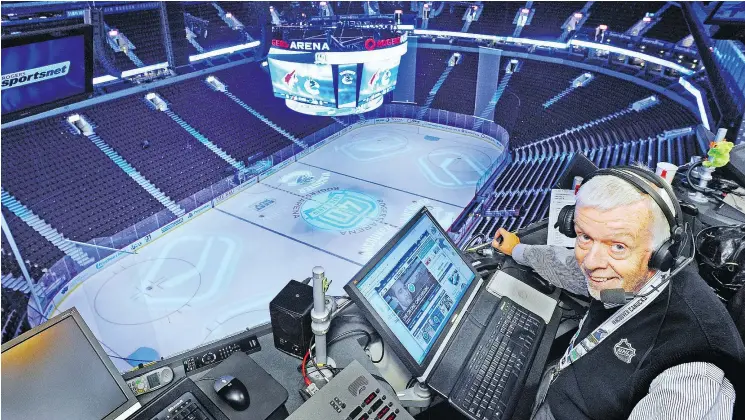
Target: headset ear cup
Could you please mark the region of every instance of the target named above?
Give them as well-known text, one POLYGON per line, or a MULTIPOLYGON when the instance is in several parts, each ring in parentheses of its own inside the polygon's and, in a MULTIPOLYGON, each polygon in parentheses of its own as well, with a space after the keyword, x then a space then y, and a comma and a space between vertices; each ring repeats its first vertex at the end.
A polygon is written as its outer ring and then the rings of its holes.
POLYGON ((575 205, 569 205, 563 207, 560 211, 557 222, 554 227, 558 228, 558 231, 562 234, 570 238, 576 238, 576 233, 574 229, 574 221, 575 205))
POLYGON ((673 240, 669 240, 664 243, 654 252, 650 258, 648 265, 650 269, 663 271, 667 271, 671 269, 674 263, 675 258, 671 250, 673 244, 673 240))

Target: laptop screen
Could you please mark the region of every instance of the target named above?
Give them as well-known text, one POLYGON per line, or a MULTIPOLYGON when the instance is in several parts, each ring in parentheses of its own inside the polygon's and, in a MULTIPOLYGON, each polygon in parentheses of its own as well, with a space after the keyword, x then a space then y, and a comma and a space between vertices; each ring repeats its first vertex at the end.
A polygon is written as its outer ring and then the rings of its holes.
POLYGON ((476 275, 446 235, 436 224, 429 212, 425 210, 418 213, 414 220, 410 221, 361 271, 365 275, 350 282, 360 293, 349 293, 366 301, 362 305, 372 312, 392 333, 388 339, 395 339, 418 364, 422 364, 468 290, 476 275))

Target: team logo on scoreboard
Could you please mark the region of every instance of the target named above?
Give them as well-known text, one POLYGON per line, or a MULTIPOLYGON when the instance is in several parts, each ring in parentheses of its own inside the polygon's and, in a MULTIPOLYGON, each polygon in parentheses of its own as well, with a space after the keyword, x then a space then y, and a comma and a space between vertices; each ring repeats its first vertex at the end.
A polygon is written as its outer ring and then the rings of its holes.
POLYGON ((291 90, 297 82, 298 80, 296 73, 296 70, 293 69, 291 72, 286 74, 283 78, 284 83, 285 83, 291 90))
POLYGON ((309 93, 314 95, 318 95, 320 92, 320 84, 316 81, 312 79, 309 79, 305 81, 304 86, 305 90, 309 93))
POLYGON ((387 211, 385 204, 382 200, 376 200, 365 194, 349 190, 339 190, 335 188, 326 188, 306 197, 295 205, 293 213, 296 217, 302 217, 304 221, 317 229, 339 231, 343 234, 349 234, 362 232, 371 229, 385 218, 387 211))
POLYGON ((356 74, 354 71, 350 70, 345 70, 340 73, 340 79, 342 84, 346 85, 350 85, 354 83, 355 76, 356 74))

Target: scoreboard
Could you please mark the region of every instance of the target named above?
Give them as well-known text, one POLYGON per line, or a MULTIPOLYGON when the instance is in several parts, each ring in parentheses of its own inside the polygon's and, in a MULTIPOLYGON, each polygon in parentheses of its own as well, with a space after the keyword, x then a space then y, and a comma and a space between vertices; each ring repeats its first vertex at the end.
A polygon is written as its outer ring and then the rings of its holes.
POLYGON ((267 60, 275 96, 284 99, 288 107, 298 112, 314 115, 334 116, 363 113, 374 109, 383 104, 383 95, 395 89, 401 57, 407 52, 407 35, 403 33, 383 38, 369 37, 358 37, 357 41, 344 44, 327 40, 336 38, 324 36, 300 39, 273 39, 267 60))

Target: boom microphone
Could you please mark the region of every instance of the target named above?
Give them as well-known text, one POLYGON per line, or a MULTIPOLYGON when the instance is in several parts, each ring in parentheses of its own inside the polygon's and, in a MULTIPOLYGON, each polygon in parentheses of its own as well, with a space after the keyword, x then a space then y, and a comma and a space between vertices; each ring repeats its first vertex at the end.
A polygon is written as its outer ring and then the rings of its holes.
POLYGON ((615 288, 613 289, 606 289, 600 291, 600 298, 601 302, 609 304, 619 305, 623 305, 632 300, 636 294, 627 292, 622 288, 615 288))

